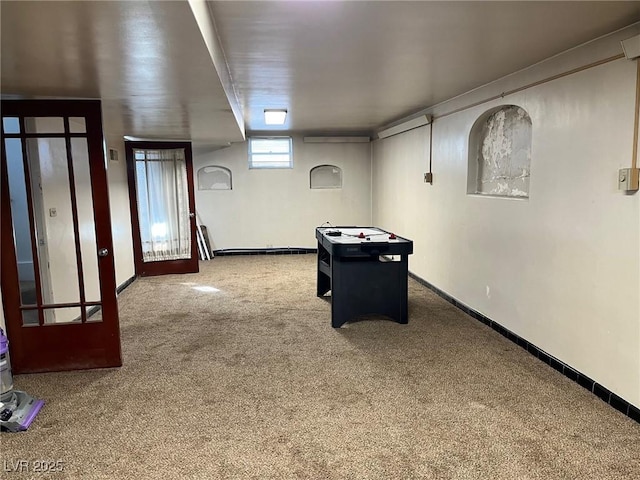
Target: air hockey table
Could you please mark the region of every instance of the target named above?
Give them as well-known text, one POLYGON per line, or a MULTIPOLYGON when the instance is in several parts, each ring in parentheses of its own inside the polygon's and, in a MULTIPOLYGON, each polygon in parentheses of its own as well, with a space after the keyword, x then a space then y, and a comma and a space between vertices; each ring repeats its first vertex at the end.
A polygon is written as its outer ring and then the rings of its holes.
POLYGON ((321 297, 331 290, 331 307, 332 327, 337 328, 361 315, 379 315, 388 317, 402 324, 408 323, 407 300, 408 255, 413 253, 413 241, 375 227, 340 227, 316 227, 316 238, 318 242, 317 267, 317 296, 321 297))

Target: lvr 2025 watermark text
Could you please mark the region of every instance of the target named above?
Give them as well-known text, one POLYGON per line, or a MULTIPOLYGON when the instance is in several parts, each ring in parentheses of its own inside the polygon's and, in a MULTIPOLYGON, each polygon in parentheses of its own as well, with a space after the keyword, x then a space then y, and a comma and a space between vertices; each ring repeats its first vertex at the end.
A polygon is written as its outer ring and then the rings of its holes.
POLYGON ((36 459, 38 460, 21 459, 5 460, 3 462, 3 472, 28 473, 47 473, 60 472, 64 471, 65 462, 62 460, 36 459))

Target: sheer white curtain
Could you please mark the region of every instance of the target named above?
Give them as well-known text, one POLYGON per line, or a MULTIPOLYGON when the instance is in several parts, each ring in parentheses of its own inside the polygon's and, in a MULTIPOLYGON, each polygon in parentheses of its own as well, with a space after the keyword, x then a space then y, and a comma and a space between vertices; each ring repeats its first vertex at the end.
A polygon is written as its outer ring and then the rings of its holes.
POLYGON ((191 258, 191 240, 185 156, 183 149, 165 149, 161 150, 135 150, 137 199, 141 239, 144 262, 186 259, 191 258))

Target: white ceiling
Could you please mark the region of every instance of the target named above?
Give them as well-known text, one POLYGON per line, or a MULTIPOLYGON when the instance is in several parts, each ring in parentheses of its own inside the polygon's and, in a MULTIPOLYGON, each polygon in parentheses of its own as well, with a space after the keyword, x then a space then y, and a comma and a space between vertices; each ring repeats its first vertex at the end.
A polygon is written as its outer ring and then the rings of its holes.
POLYGON ((242 140, 244 131, 231 110, 237 101, 247 131, 266 131, 262 116, 263 108, 286 108, 290 111, 285 130, 308 133, 366 133, 417 111, 470 90, 597 37, 640 21, 640 2, 415 2, 383 1, 208 2, 208 9, 194 0, 194 11, 186 1, 42 2, 0 1, 1 28, 1 89, 3 98, 102 98, 106 122, 112 132, 141 138, 192 139, 195 143, 217 145, 242 140), (198 6, 213 17, 207 27, 197 13, 198 6), (216 58, 216 42, 225 54, 216 58), (215 23, 217 34, 205 31, 215 23))

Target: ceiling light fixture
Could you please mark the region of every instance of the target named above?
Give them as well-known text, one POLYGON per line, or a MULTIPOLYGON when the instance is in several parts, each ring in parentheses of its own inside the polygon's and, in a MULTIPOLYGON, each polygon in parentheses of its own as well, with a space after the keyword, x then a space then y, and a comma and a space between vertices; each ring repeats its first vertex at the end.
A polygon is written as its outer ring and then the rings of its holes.
POLYGON ((264 114, 265 124, 270 125, 283 125, 285 122, 287 111, 286 109, 265 109, 264 114))

